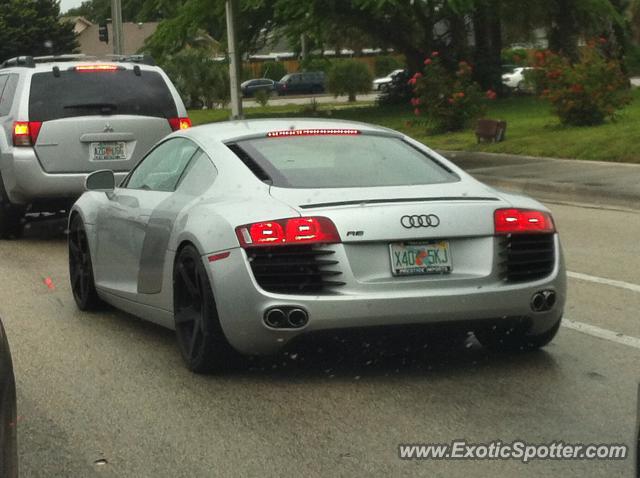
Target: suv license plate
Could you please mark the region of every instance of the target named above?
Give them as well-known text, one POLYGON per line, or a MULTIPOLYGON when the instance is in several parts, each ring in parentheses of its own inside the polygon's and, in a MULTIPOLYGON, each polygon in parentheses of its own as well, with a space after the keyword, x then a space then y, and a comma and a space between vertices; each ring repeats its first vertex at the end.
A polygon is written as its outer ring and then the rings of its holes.
POLYGON ((443 274, 452 272, 452 260, 450 250, 449 241, 436 241, 438 242, 418 243, 390 243, 391 266, 393 276, 423 275, 430 274, 443 274))
POLYGON ((91 159, 97 161, 104 161, 125 160, 127 159, 126 148, 126 142, 95 142, 91 144, 91 159))

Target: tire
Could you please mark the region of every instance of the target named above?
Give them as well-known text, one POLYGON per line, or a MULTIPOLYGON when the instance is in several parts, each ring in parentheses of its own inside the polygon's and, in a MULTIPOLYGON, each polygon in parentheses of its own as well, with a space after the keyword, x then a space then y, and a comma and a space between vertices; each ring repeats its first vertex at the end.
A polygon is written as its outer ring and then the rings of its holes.
POLYGON ((557 334, 561 324, 561 317, 551 328, 542 334, 534 335, 528 335, 524 330, 516 328, 512 329, 496 328, 498 329, 487 329, 479 330, 475 332, 476 337, 483 346, 493 351, 500 352, 525 352, 539 349, 549 344, 557 334))
POLYGON ((69 272, 72 292, 75 301, 79 309, 83 311, 98 310, 102 304, 101 300, 98 296, 95 286, 92 263, 87 236, 82 219, 78 214, 75 214, 71 221, 68 240, 69 250, 69 272))
POLYGON ((21 237, 23 232, 23 225, 22 221, 24 214, 24 208, 11 204, 5 191, 2 177, 0 175, 0 239, 16 239, 21 237))
POLYGON ((13 206, 3 202, 0 205, 0 238, 5 239, 19 239, 23 233, 23 226, 22 222, 23 214, 22 209, 13 206))
POLYGON ((221 327, 211 285, 200 255, 193 245, 187 245, 178 252, 174 267, 174 317, 177 341, 183 359, 187 368, 194 373, 202 373, 221 372, 238 363, 240 356, 229 344, 221 327))

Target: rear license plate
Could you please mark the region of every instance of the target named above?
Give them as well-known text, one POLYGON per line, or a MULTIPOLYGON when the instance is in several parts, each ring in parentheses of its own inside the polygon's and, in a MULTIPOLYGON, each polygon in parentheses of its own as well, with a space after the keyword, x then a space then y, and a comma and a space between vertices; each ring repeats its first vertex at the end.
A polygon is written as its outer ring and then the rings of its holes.
POLYGON ((443 274, 452 272, 452 261, 449 243, 448 241, 436 241, 438 242, 418 243, 394 243, 390 244, 391 265, 392 275, 397 276, 436 274, 443 274))
POLYGON ((91 160, 102 161, 125 160, 127 159, 126 148, 126 142, 95 142, 91 144, 91 160))

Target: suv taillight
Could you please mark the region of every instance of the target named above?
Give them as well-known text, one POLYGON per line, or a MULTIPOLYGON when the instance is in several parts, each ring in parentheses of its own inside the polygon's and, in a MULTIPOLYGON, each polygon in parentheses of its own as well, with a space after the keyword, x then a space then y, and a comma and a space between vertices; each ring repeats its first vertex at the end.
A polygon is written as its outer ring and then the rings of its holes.
POLYGON ((12 137, 14 146, 33 146, 36 142, 43 122, 36 122, 16 121, 13 125, 13 133, 12 137))
POLYGON ((192 126, 191 120, 187 117, 177 117, 175 118, 168 118, 168 121, 172 130, 175 131, 187 129, 192 126))
POLYGON ((341 239, 334 224, 330 219, 323 217, 299 217, 294 218, 254 223, 237 227, 236 233, 242 248, 262 246, 294 245, 320 243, 340 243, 341 239))

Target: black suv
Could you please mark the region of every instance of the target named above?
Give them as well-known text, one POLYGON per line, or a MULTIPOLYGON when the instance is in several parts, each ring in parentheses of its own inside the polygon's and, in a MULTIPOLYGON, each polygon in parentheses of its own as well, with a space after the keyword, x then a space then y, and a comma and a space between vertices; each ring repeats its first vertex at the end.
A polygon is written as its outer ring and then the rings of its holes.
POLYGON ((276 85, 276 89, 279 95, 296 94, 313 94, 325 92, 325 76, 323 72, 302 72, 300 73, 293 73, 285 75, 276 85))

